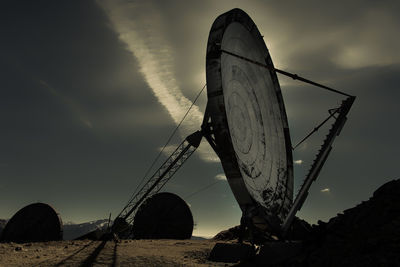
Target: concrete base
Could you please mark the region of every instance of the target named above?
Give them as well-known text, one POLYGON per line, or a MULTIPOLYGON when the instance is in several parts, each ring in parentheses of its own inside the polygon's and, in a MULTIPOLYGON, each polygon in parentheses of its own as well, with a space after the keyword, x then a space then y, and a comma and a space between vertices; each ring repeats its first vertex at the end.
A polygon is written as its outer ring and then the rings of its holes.
POLYGON ((240 261, 247 260, 255 256, 255 251, 253 247, 249 244, 229 243, 217 243, 214 247, 211 252, 208 260, 218 262, 235 263, 240 261))
POLYGON ((268 264, 268 266, 285 266, 285 264, 290 263, 296 262, 296 259, 302 255, 303 251, 303 247, 302 243, 298 241, 294 241, 288 242, 276 241, 278 242, 268 242, 263 245, 255 258, 255 263, 258 265, 263 265, 268 264))

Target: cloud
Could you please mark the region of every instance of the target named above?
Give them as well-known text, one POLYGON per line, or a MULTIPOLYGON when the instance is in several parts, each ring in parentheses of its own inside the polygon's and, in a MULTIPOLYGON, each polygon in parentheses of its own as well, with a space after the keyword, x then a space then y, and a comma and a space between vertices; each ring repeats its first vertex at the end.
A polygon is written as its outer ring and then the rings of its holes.
POLYGON ((255 17, 256 22, 265 34, 277 63, 283 62, 276 67, 286 67, 312 70, 316 68, 316 63, 322 63, 326 67, 329 61, 342 68, 357 68, 369 66, 382 66, 400 62, 400 56, 397 50, 400 40, 393 30, 399 27, 398 16, 394 10, 399 7, 398 2, 388 0, 381 2, 371 2, 367 4, 360 0, 351 1, 344 10, 341 2, 332 2, 328 4, 321 5, 319 1, 308 0, 289 4, 285 1, 278 1, 268 6, 268 15, 261 18, 255 17), (271 18, 280 25, 279 34, 275 34, 277 23, 268 23, 271 18), (306 55, 308 60, 299 61, 297 55, 306 55), (320 57, 317 56, 318 50, 322 53, 320 57), (312 16, 304 16, 305 13, 314 15, 312 16), (293 40, 298 40, 294 47, 293 40), (271 38, 271 33, 276 35, 271 38))
MULTIPOLYGON (((218 157, 215 153, 209 146, 208 142, 203 138, 201 143, 198 149, 196 150, 200 152, 200 154, 201 158, 207 162, 219 162, 219 158, 218 157)), ((170 156, 177 148, 179 144, 174 144, 170 145, 167 145, 164 149, 163 153, 167 156, 170 156)), ((162 149, 162 147, 158 147, 159 151, 163 150, 162 149)))
MULTIPOLYGON (((178 145, 169 145, 164 148, 164 152, 165 154, 170 155, 176 150, 177 146, 178 145)), ((157 148, 159 149, 160 152, 163 148, 164 147, 162 147, 157 148)))
POLYGON ((221 173, 222 174, 218 174, 214 177, 218 180, 225 180, 226 182, 227 179, 225 174, 221 173))
POLYGON ((330 189, 329 188, 325 188, 321 190, 320 191, 324 193, 329 193, 330 191, 330 189))
POLYGON ((300 159, 299 160, 295 160, 294 163, 294 164, 299 165, 300 165, 304 162, 300 159))
MULTIPOLYGON (((123 1, 100 1, 101 6, 106 10, 115 29, 119 34, 120 40, 126 44, 128 49, 138 60, 140 71, 155 96, 160 103, 167 111, 177 126, 182 119, 192 103, 183 93, 176 78, 174 71, 175 64, 174 57, 174 50, 172 49, 167 37, 163 33, 163 21, 160 12, 149 2, 131 3, 123 1)), ((193 105, 186 119, 180 129, 181 137, 185 137, 200 128, 204 116, 197 105, 193 105)), ((202 159, 206 161, 218 162, 218 159, 209 146, 202 146, 198 150, 202 159)))

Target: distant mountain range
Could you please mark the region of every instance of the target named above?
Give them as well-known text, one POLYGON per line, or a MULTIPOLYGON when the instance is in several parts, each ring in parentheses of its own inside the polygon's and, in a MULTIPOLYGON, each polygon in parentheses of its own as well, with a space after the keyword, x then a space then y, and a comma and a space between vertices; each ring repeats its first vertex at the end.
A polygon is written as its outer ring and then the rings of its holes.
MULTIPOLYGON (((104 229, 107 227, 108 223, 108 219, 102 219, 100 220, 92 221, 78 224, 70 222, 64 223, 63 228, 63 239, 66 240, 71 240, 81 236, 97 229, 104 229)), ((0 219, 0 236, 8 221, 8 220, 4 219, 0 219)), ((112 220, 111 223, 112 225, 112 220)))
MULTIPOLYGON (((108 219, 99 219, 101 220, 97 220, 78 224, 71 222, 67 222, 63 224, 63 239, 66 240, 72 240, 79 237, 84 235, 97 229, 103 229, 107 228, 108 224, 108 219)), ((8 220, 2 219, 0 219, 0 236, 8 220)), ((206 238, 194 236, 193 235, 191 239, 198 240, 205 240, 206 238)), ((112 226, 113 221, 109 222, 112 226)))
MULTIPOLYGON (((99 220, 93 221, 77 224, 70 222, 68 222, 64 223, 63 228, 63 239, 66 240, 71 240, 79 237, 84 235, 97 229, 103 229, 107 228, 108 224, 108 219, 101 219, 99 220)), ((109 222, 112 226, 113 221, 109 222)))

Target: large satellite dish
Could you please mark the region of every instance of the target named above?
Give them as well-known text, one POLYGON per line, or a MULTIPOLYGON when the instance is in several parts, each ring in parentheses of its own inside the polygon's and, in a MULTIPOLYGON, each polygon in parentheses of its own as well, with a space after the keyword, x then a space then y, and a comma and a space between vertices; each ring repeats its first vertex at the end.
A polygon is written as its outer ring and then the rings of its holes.
POLYGON ((240 206, 243 211, 262 208, 272 220, 276 219, 283 220, 292 205, 293 191, 293 174, 292 155, 288 124, 280 88, 270 55, 261 35, 251 18, 243 11, 239 9, 234 9, 219 16, 214 22, 210 31, 207 48, 206 67, 208 102, 207 111, 210 117, 210 121, 219 155, 229 184, 240 206), (267 70, 249 62, 220 51, 227 51, 244 57, 271 66, 273 70, 267 70))
POLYGON ((61 219, 56 211, 50 206, 44 203, 33 203, 19 210, 8 222, 2 233, 2 241, 9 242, 37 242, 62 240, 63 235, 61 219))
MULTIPOLYGON (((201 130, 186 137, 175 150, 144 184, 132 196, 115 220, 112 229, 113 233, 121 233, 133 224, 146 226, 149 218, 154 218, 159 212, 147 216, 152 209, 145 207, 146 199, 151 199, 173 176, 199 146, 202 138, 205 137, 220 159, 229 184, 242 212, 241 226, 253 228, 255 226, 267 233, 273 233, 283 237, 287 234, 296 213, 303 205, 311 185, 316 179, 330 152, 334 141, 342 129, 355 97, 289 72, 275 68, 263 39, 255 24, 245 12, 239 9, 234 9, 219 16, 212 25, 208 40, 206 58, 206 72, 208 101, 201 130), (329 110, 329 116, 294 147, 300 145, 330 119, 334 121, 295 199, 293 199, 293 168, 292 149, 286 113, 276 72, 300 81, 347 97, 340 106, 329 110), (146 218, 140 223, 142 211, 146 218), (141 209, 142 202, 145 206, 141 209)), ((164 146, 165 148, 203 90, 204 86, 187 112, 164 146)), ((139 237, 143 233, 147 235, 147 229, 136 230, 133 236, 139 237)), ((158 155, 141 181, 144 180, 159 156, 158 155)), ((166 228, 163 232, 173 231, 166 228)))

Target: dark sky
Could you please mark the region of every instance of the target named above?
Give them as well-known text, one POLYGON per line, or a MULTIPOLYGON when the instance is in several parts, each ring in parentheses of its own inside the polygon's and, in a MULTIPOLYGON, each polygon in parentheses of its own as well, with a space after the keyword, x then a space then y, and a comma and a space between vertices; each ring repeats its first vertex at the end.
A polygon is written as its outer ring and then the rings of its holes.
MULTIPOLYGON (((0 124, 0 218, 8 218, 25 205, 38 201, 50 204, 59 212, 64 221, 82 222, 117 215, 197 93, 205 83, 205 52, 208 33, 215 17, 235 7, 241 8, 252 17, 264 37, 276 67, 290 71, 358 96, 344 130, 338 138, 318 181, 314 183, 300 215, 308 221, 326 220, 341 211, 367 199, 377 187, 387 181, 398 178, 397 164, 399 160, 397 139, 400 134, 398 121, 400 92, 398 85, 400 81, 400 36, 400 4, 396 1, 339 1, 327 3, 319 1, 142 1, 3 1, 0 10, 0 124)), ((190 194, 222 177, 222 168, 207 143, 203 142, 198 150, 164 189, 181 196, 190 204, 197 227, 194 234, 208 236, 240 222, 240 211, 226 181, 222 180, 210 189, 189 198, 190 194)), ((327 109, 336 107, 343 98, 279 76, 288 115, 293 144, 328 115, 327 109)), ((296 186, 300 184, 327 129, 319 133, 294 153, 296 186)), ((207 99, 204 93, 172 143, 177 144, 183 137, 199 128, 207 99)))

